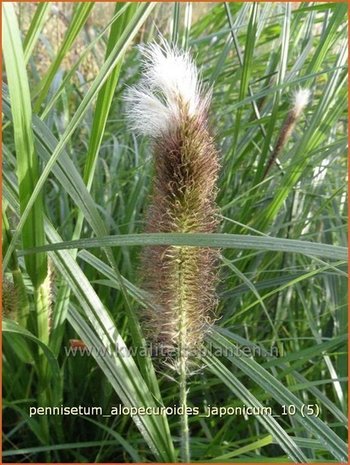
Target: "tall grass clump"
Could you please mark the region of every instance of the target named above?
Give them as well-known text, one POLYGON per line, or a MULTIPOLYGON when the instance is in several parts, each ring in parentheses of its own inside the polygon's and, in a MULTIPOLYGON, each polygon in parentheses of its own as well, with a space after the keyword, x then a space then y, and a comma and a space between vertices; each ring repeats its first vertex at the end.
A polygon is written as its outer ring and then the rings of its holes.
POLYGON ((232 2, 226 3, 18 3, 3 3, 3 202, 2 207, 3 267, 3 461, 41 463, 215 462, 310 463, 347 462, 347 397, 346 230, 347 221, 346 164, 347 140, 347 4, 339 3, 232 2), (99 407, 97 411, 54 415, 50 409, 99 407))

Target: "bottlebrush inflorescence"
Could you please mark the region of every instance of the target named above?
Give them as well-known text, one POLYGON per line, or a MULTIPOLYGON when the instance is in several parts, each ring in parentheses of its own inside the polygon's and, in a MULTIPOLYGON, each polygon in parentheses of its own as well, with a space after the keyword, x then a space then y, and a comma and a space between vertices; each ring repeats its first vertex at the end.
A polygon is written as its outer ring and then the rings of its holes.
MULTIPOLYGON (((141 47, 144 60, 143 76, 138 86, 130 89, 127 96, 128 106, 128 116, 132 127, 136 132, 151 136, 155 165, 152 195, 147 217, 146 232, 215 233, 218 224, 215 200, 219 164, 218 155, 208 126, 207 113, 210 100, 210 92, 204 92, 199 79, 197 68, 188 53, 170 46, 163 40, 160 45, 152 44, 141 47)), ((152 303, 143 314, 146 332, 152 342, 161 346, 167 353, 177 351, 188 356, 199 347, 205 333, 213 320, 217 303, 216 293, 218 249, 202 247, 171 246, 150 246, 143 248, 142 263, 143 286, 150 294, 152 303)))
POLYGON ((309 102, 311 93, 309 89, 300 89, 294 93, 293 98, 293 105, 287 115, 282 127, 276 143, 272 153, 271 154, 265 169, 263 176, 265 178, 284 147, 289 139, 298 121, 309 102))

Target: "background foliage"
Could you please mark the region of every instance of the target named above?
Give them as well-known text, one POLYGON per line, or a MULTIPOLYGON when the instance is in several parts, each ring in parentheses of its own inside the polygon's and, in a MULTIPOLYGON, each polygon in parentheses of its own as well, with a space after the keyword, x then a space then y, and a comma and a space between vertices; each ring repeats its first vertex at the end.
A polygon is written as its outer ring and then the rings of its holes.
POLYGON ((29 406, 101 406, 107 414, 112 405, 172 405, 178 403, 177 387, 150 357, 129 357, 123 348, 145 347, 137 314, 149 297, 136 285, 139 248, 148 241, 194 245, 204 243, 222 248, 219 318, 206 343, 212 349, 203 360, 204 368, 190 379, 189 401, 192 405, 271 406, 275 416, 190 418, 192 461, 251 462, 293 461, 297 462, 346 461, 346 247, 346 158, 347 136, 346 3, 228 3, 209 4, 47 3, 35 4, 4 4, 3 169, 3 300, 4 462, 82 462, 177 461, 179 417, 139 417, 29 416, 29 406), (207 85, 214 86, 210 118, 222 159, 218 201, 221 213, 220 234, 210 236, 142 237, 145 210, 152 179, 152 160, 149 141, 134 136, 125 125, 123 96, 127 86, 137 81, 140 74, 139 54, 134 45, 157 38, 157 30, 181 45, 190 47, 207 85), (310 104, 273 170, 265 180, 262 174, 291 103, 293 92, 300 87, 309 87, 313 93, 310 104), (90 348, 111 350, 105 356, 67 355, 70 339, 80 339, 90 348), (301 415, 302 404, 318 404, 320 417, 301 415), (25 256, 21 250, 46 245, 48 251, 25 256), (281 416, 282 405, 296 405, 296 414, 281 416), (219 348, 235 349, 234 356, 215 356, 219 348), (250 358, 244 351, 248 347, 256 354, 250 358))

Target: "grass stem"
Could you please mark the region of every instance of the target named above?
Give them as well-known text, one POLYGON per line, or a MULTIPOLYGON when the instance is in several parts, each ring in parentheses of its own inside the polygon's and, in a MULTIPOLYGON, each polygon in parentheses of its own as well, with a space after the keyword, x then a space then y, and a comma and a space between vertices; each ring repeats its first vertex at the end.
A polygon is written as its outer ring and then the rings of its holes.
POLYGON ((179 378, 180 400, 180 406, 183 407, 183 413, 180 418, 181 434, 181 449, 180 454, 182 463, 186 463, 190 462, 189 431, 187 409, 187 361, 188 357, 187 350, 187 321, 186 296, 185 282, 184 278, 186 265, 183 258, 184 252, 183 248, 179 249, 178 273, 179 295, 179 339, 178 343, 179 349, 179 378))
POLYGON ((186 362, 186 358, 180 354, 180 404, 184 408, 183 415, 181 415, 181 461, 184 463, 189 463, 190 461, 189 433, 188 417, 187 412, 187 383, 186 362))

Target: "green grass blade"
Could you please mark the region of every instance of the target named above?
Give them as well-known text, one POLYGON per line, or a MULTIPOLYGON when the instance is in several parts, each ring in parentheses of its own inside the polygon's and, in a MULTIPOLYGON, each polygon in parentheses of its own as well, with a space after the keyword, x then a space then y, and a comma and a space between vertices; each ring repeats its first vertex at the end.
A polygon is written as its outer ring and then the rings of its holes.
MULTIPOLYGON (((122 64, 122 59, 120 59, 110 75, 108 79, 100 90, 97 98, 92 126, 91 131, 88 150, 83 178, 88 190, 90 190, 93 178, 98 152, 100 148, 104 133, 106 124, 115 90, 118 80, 122 64)), ((127 9, 118 20, 114 22, 111 28, 109 39, 107 45, 106 60, 113 49, 114 44, 118 42, 126 26, 134 15, 137 8, 136 4, 130 3, 127 9)), ((116 3, 116 15, 120 10, 124 9, 124 5, 116 3)))
POLYGON ((67 30, 65 37, 55 58, 52 62, 44 78, 40 81, 39 88, 34 92, 37 96, 34 107, 34 111, 36 114, 39 110, 48 93, 53 80, 58 70, 60 65, 86 22, 94 6, 94 2, 76 3, 74 15, 67 30))
MULTIPOLYGON (((234 395, 241 399, 246 405, 253 407, 262 408, 263 406, 239 380, 212 354, 208 353, 203 359, 204 363, 206 363, 209 369, 227 385, 234 395)), ((266 429, 277 440, 279 444, 291 459, 296 462, 305 462, 307 461, 306 457, 294 441, 292 437, 290 437, 273 417, 269 415, 258 415, 257 419, 266 429)))
MULTIPOLYGON (((241 456, 246 453, 251 451, 258 450, 261 448, 266 446, 272 444, 273 440, 273 436, 269 435, 262 438, 257 441, 255 441, 246 446, 241 447, 232 452, 219 456, 212 460, 210 461, 213 462, 217 462, 226 463, 223 461, 226 461, 234 457, 241 456)), ((297 445, 296 441, 295 442, 297 445)))
MULTIPOLYGON (((11 98, 11 106, 14 130, 14 136, 17 159, 17 173, 19 184, 19 198, 21 214, 27 209, 26 219, 23 223, 22 242, 25 247, 38 246, 45 243, 43 219, 43 209, 42 194, 38 195, 29 207, 29 200, 39 178, 39 172, 38 159, 34 147, 34 141, 31 123, 32 115, 30 93, 23 52, 17 20, 12 4, 3 4, 3 10, 4 26, 3 47, 9 90, 11 98)), ((25 258, 27 271, 35 287, 39 286, 45 279, 47 272, 47 260, 45 254, 25 258)))
MULTIPOLYGON (((250 77, 252 69, 252 61, 254 50, 254 46, 256 37, 257 25, 258 9, 259 7, 257 2, 253 2, 250 6, 251 9, 247 32, 245 47, 245 51, 242 65, 240 85, 239 94, 239 100, 243 100, 247 93, 249 86, 250 77)), ((233 139, 233 149, 235 148, 237 143, 241 120, 242 109, 240 107, 237 111, 236 116, 235 127, 233 139)))
POLYGON ((209 247, 241 249, 253 249, 263 251, 274 251, 295 253, 299 253, 308 256, 318 256, 335 260, 338 259, 346 260, 347 256, 347 248, 343 247, 326 244, 322 244, 299 240, 247 235, 214 233, 213 234, 199 233, 193 233, 189 234, 181 233, 155 233, 151 234, 138 234, 118 235, 72 241, 68 241, 20 251, 19 253, 24 255, 46 251, 69 249, 120 246, 136 246, 163 245, 209 247))
POLYGON ((56 358, 52 352, 49 347, 27 330, 19 325, 15 322, 11 320, 4 319, 2 323, 2 332, 9 335, 13 337, 21 337, 27 340, 33 341, 35 343, 41 348, 48 362, 50 369, 50 373, 52 385, 59 389, 60 380, 61 378, 60 373, 60 369, 56 358))
POLYGON ((30 26, 23 43, 24 56, 24 60, 27 65, 30 58, 34 48, 36 44, 42 29, 47 19, 47 17, 50 7, 51 6, 49 2, 44 2, 39 4, 38 4, 33 18, 31 22, 30 26))

